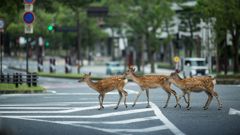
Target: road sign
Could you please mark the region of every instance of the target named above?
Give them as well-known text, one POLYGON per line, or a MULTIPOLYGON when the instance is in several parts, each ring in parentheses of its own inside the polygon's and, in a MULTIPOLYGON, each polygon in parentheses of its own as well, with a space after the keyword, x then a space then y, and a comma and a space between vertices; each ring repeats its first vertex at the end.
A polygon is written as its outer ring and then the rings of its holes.
POLYGON ((178 62, 179 61, 179 57, 177 56, 174 57, 174 62, 178 62))
POLYGON ((23 16, 23 20, 26 24, 30 24, 34 22, 35 18, 34 14, 31 12, 25 12, 23 16))
POLYGON ((31 4, 25 4, 25 11, 33 11, 33 5, 31 4))
POLYGON ((27 4, 33 4, 35 0, 25 0, 23 1, 27 4))
POLYGON ((108 7, 89 7, 87 10, 87 16, 90 17, 108 17, 108 7))
POLYGON ((25 27, 25 33, 33 33, 33 25, 31 24, 26 24, 25 27))
POLYGON ((0 30, 3 29, 4 29, 5 25, 5 21, 1 18, 0 19, 0 30))

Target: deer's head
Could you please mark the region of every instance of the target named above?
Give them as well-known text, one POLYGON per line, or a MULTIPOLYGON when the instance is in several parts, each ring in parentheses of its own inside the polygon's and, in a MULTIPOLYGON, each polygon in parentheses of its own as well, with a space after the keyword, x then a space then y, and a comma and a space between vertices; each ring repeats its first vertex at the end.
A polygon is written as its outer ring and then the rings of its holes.
POLYGON ((178 80, 182 80, 182 78, 177 74, 180 73, 180 70, 176 69, 174 73, 173 71, 173 75, 174 79, 178 80))
POLYGON ((130 68, 124 75, 125 78, 130 78, 132 74, 135 70, 135 68, 133 69, 134 68, 130 68))
POLYGON ((86 82, 88 79, 90 75, 91 77, 91 72, 88 73, 90 74, 85 74, 84 72, 84 76, 78 81, 79 83, 84 82, 86 82))
POLYGON ((172 73, 168 76, 168 77, 164 79, 164 84, 171 83, 171 81, 172 81, 174 76, 174 72, 172 73))

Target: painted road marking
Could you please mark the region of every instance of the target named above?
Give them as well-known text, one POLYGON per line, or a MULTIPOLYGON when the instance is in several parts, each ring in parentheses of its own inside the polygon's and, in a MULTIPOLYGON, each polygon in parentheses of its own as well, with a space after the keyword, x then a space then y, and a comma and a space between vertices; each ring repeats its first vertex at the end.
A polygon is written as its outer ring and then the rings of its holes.
MULTIPOLYGON (((170 130, 175 134, 184 134, 168 120, 154 103, 150 102, 151 104, 151 108, 147 108, 130 110, 100 114, 92 115, 88 115, 82 116, 84 115, 59 115, 61 116, 51 115, 53 116, 48 115, 44 116, 40 115, 34 115, 36 116, 30 115, 19 115, 21 116, 15 115, 1 115, 2 118, 13 118, 18 119, 35 121, 52 123, 69 125, 81 127, 98 130, 111 133, 129 132, 127 133, 133 132, 137 133, 138 132, 148 132, 159 131, 168 129, 170 130), (133 124, 137 122, 141 122, 150 121, 152 120, 160 120, 165 125, 161 125, 150 127, 139 129, 111 129, 95 127, 96 126, 84 125, 87 124, 92 124, 90 125, 97 124, 133 124), (120 116, 125 115, 130 115, 132 114, 149 112, 153 110, 156 115, 157 116, 152 116, 148 117, 131 119, 116 121, 98 121, 100 120, 92 121, 78 121, 80 120, 73 121, 69 121, 65 120, 63 121, 59 121, 56 119, 71 119, 75 118, 80 119, 78 118, 85 119, 96 119, 110 117, 120 116), (55 119, 58 121, 55 121, 51 119, 55 119)), ((39 114, 50 113, 55 113, 59 114, 70 113, 80 111, 82 111, 99 108, 99 106, 83 107, 46 107, 46 106, 47 105, 60 105, 62 103, 54 104, 48 103, 48 104, 26 104, 16 106, 14 105, 1 105, 0 110, 6 110, 8 109, 12 111, 0 111, 0 113, 5 114, 28 114, 35 113, 39 114), (61 110, 59 111, 15 111, 18 110, 25 110, 48 110, 46 109, 52 110, 61 110), (39 107, 39 105, 45 106, 43 107, 39 107)), ((90 104, 95 103, 99 103, 97 102, 63 102, 62 101, 63 105, 71 104, 88 103, 90 104)), ((104 106, 107 107, 115 106, 115 104, 109 104, 104 106)), ((138 104, 144 104, 147 102, 138 102, 138 104)), ((109 103, 113 103, 111 102, 106 102, 106 104, 109 103)))
MULTIPOLYGON (((117 111, 100 114, 88 115, 69 115, 69 114, 82 111, 86 111, 99 108, 99 102, 52 102, 48 103, 28 104, 0 104, 0 114, 2 114, 0 117, 5 118, 17 119, 34 121, 51 123, 68 125, 92 129, 106 132, 111 133, 123 134, 124 133, 146 133, 155 131, 168 130, 175 134, 184 134, 162 114, 161 110, 152 102, 150 102, 151 107, 149 108, 138 109, 134 109, 122 111, 117 111), (96 127, 96 125, 105 124, 111 124, 115 125, 126 124, 133 124, 139 122, 143 123, 147 121, 151 121, 154 120, 160 120, 163 124, 150 127, 143 128, 137 129, 120 129, 104 128, 96 127), (121 120, 113 121, 101 121, 100 118, 106 118, 120 116, 129 115, 133 115, 141 113, 147 113, 152 115, 153 114, 148 112, 154 112, 155 116, 142 117, 138 118, 121 120), (77 103, 77 105, 84 104, 84 105, 88 104, 94 106, 84 107, 67 107, 72 105, 77 103), (98 105, 92 105, 96 103, 98 105), (55 114, 61 114, 59 115, 53 115, 55 114), (87 119, 92 119, 93 121, 89 120, 87 119)), ((99 93, 51 93, 53 94, 47 93, 49 94, 38 94, 34 95, 30 94, 22 94, 22 96, 39 96, 39 95, 47 97, 48 96, 53 97, 57 95, 94 95, 99 93)), ((104 102, 104 106, 105 108, 109 107, 116 106, 116 102, 104 102)), ((138 92, 131 90, 126 90, 132 94, 137 94, 138 92)), ((19 95, 13 93, 12 97, 19 96, 19 95)), ((138 102, 138 104, 146 104, 146 102, 138 102)), ((116 92, 112 92, 108 94, 119 94, 116 92)), ((127 104, 133 104, 128 102, 127 102, 127 104)))
POLYGON ((240 111, 232 108, 230 108, 229 111, 229 113, 227 114, 232 115, 236 115, 240 116, 240 111))

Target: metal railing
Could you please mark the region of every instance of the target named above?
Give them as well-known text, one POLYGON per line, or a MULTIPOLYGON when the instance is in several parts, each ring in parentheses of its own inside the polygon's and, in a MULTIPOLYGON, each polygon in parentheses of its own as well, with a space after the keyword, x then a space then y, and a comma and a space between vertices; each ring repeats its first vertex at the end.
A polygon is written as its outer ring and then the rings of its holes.
POLYGON ((20 74, 22 73, 13 73, 13 75, 9 75, 9 73, 6 74, 8 75, 1 74, 0 77, 0 83, 6 83, 15 84, 15 87, 18 88, 18 85, 21 84, 25 83, 29 86, 27 87, 31 87, 31 85, 36 86, 37 86, 38 78, 38 74, 36 73, 20 74))

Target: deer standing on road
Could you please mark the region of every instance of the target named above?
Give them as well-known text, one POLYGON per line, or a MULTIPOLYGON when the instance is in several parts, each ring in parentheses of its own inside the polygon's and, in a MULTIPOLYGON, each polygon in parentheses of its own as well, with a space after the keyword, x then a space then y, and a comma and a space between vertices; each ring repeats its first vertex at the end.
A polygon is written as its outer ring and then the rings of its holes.
POLYGON ((185 96, 185 94, 188 94, 188 103, 185 98, 185 100, 188 104, 187 108, 188 108, 189 111, 191 107, 190 102, 190 93, 193 92, 200 92, 204 91, 208 96, 208 99, 204 107, 205 110, 208 109, 210 103, 211 103, 213 96, 211 95, 213 95, 217 98, 219 106, 219 110, 220 110, 222 105, 219 98, 218 93, 214 91, 214 87, 216 83, 216 81, 214 78, 210 77, 204 77, 188 78, 184 79, 180 78, 178 74, 181 71, 176 70, 176 72, 175 73, 171 73, 171 75, 166 78, 164 82, 165 84, 169 83, 169 82, 173 84, 177 87, 181 89, 183 92, 180 96, 178 101, 180 100, 182 96, 185 96))
POLYGON ((120 99, 119 97, 119 101, 115 109, 117 109, 121 100, 123 96, 122 93, 125 95, 124 105, 125 105, 127 109, 127 106, 126 101, 128 94, 123 88, 128 82, 129 81, 125 78, 121 76, 115 76, 100 80, 101 81, 96 82, 92 82, 92 81, 89 76, 91 76, 91 71, 88 75, 86 74, 78 81, 79 83, 84 82, 86 82, 90 88, 94 89, 96 91, 100 94, 98 98, 99 99, 100 107, 98 110, 102 109, 103 107, 103 101, 106 93, 114 90, 117 89, 119 93, 120 99))
POLYGON ((178 101, 177 97, 177 93, 173 90, 170 88, 171 84, 164 84, 164 79, 168 76, 162 75, 152 75, 139 77, 134 74, 135 68, 133 69, 129 69, 124 76, 124 77, 132 79, 132 80, 140 86, 141 90, 140 90, 134 103, 132 106, 136 106, 135 105, 137 101, 137 100, 144 90, 146 90, 146 93, 148 102, 147 109, 150 106, 149 101, 149 89, 155 88, 162 87, 164 91, 168 94, 168 98, 166 103, 164 107, 165 109, 167 106, 172 92, 174 95, 176 99, 176 103, 177 102, 174 107, 176 107, 178 104, 181 107, 178 101))

